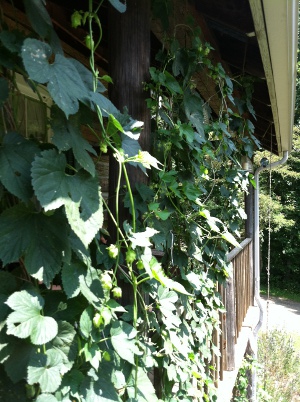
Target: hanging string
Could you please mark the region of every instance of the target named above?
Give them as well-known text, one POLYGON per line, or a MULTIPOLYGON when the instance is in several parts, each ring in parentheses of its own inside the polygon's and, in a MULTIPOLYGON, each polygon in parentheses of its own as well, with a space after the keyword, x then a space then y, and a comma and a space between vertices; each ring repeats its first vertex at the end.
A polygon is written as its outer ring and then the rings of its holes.
POLYGON ((272 171, 271 167, 272 159, 272 129, 271 131, 271 143, 270 158, 269 167, 270 165, 269 174, 269 186, 268 219, 268 243, 267 262, 267 266, 266 270, 267 274, 267 299, 266 314, 267 318, 266 323, 266 330, 268 334, 269 326, 269 315, 270 293, 270 273, 271 251, 271 229, 272 207, 272 171))

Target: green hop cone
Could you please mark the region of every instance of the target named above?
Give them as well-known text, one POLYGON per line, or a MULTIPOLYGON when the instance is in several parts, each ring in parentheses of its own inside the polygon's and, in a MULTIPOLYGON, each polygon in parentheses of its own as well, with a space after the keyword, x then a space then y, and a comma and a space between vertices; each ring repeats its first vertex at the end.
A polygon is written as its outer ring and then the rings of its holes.
POLYGON ((89 35, 88 34, 85 38, 85 44, 88 49, 90 49, 94 48, 94 42, 93 38, 89 35))
POLYGON ((116 259, 119 253, 119 250, 116 245, 112 244, 108 247, 107 246, 108 253, 110 258, 116 259))
POLYGON ((119 287, 114 287, 112 290, 113 297, 116 298, 121 298, 122 296, 122 289, 119 287))
POLYGON ((136 254, 134 250, 130 249, 128 251, 127 249, 126 256, 126 260, 127 264, 131 264, 135 261, 136 257, 136 254))
POLYGON ((78 11, 76 11, 72 14, 71 19, 71 24, 73 28, 76 28, 81 25, 82 21, 82 16, 80 12, 78 11))
POLYGON ((140 271, 141 270, 144 268, 144 265, 142 261, 140 259, 137 263, 137 267, 140 271))
POLYGON ((107 272, 103 272, 101 275, 100 279, 103 289, 107 290, 111 290, 112 286, 112 279, 111 277, 107 272))

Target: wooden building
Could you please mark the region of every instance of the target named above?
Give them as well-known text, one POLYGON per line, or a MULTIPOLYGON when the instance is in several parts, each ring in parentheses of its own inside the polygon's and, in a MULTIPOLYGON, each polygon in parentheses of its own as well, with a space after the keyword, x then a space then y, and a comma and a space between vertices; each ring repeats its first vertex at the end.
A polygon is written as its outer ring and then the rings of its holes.
MULTIPOLYGON (((296 0, 172 0, 172 10, 170 32, 176 26, 182 25, 188 15, 192 16, 197 26, 201 28, 203 39, 211 44, 214 49, 213 55, 214 61, 222 63, 227 73, 232 76, 246 74, 255 77, 253 104, 256 114, 255 136, 261 143, 263 148, 281 156, 291 151, 295 95, 297 50, 298 4, 296 0)), ((158 20, 151 20, 150 0, 126 0, 127 10, 123 15, 104 7, 103 16, 104 40, 94 56, 101 75, 109 73, 115 82, 110 92, 109 97, 120 110, 127 105, 130 114, 145 124, 140 143, 144 151, 150 148, 150 118, 144 99, 143 82, 147 80, 154 53, 165 35, 162 26, 158 20)), ((238 370, 259 319, 259 309, 255 300, 259 286, 259 278, 254 266, 254 254, 259 251, 254 250, 255 215, 259 212, 253 208, 255 195, 251 192, 246 201, 246 208, 248 215, 245 240, 241 243, 241 249, 235 249, 228 256, 228 260, 233 262, 233 276, 226 285, 220 289, 227 312, 221 316, 221 335, 216 340, 222 356, 215 359, 216 374, 215 379, 219 389, 218 401, 229 401, 238 370)), ((74 10, 84 8, 84 0, 67 1, 57 0, 47 0, 47 7, 55 29, 62 42, 65 54, 88 65, 89 52, 84 43, 86 33, 83 28, 71 28, 70 17, 74 10)), ((209 104, 213 112, 218 114, 220 105, 213 83, 203 71, 195 79, 197 89, 201 95, 209 104)), ((2 6, 6 23, 13 28, 16 18, 24 31, 31 29, 22 7, 13 8, 9 0, 2 0, 2 6)), ((101 180, 105 193, 114 192, 116 180, 116 171, 113 160, 100 163, 101 180)), ((145 175, 132 170, 130 174, 131 183, 143 182, 145 175)), ((184 27, 182 27, 180 41, 185 42, 184 27)))

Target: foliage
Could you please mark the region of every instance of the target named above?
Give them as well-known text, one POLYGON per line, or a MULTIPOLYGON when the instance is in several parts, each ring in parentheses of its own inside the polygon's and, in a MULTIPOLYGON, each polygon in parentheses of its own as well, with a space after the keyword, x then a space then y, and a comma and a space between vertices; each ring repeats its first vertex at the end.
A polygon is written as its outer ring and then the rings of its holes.
MULTIPOLYGON (((263 267, 267 265, 268 243, 268 221, 270 215, 271 239, 271 257, 270 261, 271 279, 273 286, 288 288, 291 290, 297 290, 299 285, 298 275, 299 271, 299 218, 299 184, 300 176, 299 153, 300 145, 299 128, 294 127, 293 148, 286 164, 278 169, 271 171, 271 197, 270 194, 270 173, 268 170, 260 175, 260 191, 261 195, 260 204, 262 236, 263 241, 262 246, 263 267), (281 253, 274 253, 273 250, 281 250, 281 253)), ((265 269, 262 272, 262 279, 265 283, 265 269)), ((276 157, 272 156, 273 163, 276 157)), ((262 154, 256 156, 260 158, 262 154)))
POLYGON ((272 399, 281 402, 291 402, 295 397, 299 397, 300 391, 300 372, 299 355, 295 350, 293 341, 290 335, 284 331, 275 329, 265 333, 261 334, 259 338, 258 351, 258 360, 262 368, 259 374, 259 381, 263 389, 270 395, 272 399))
MULTIPOLYGON (((0 36, 0 57, 1 79, 2 135, 0 153, 1 208, 0 223, 0 257, 2 264, 0 275, 0 357, 7 376, 7 394, 12 392, 11 380, 25 390, 28 398, 37 402, 74 401, 168 401, 215 400, 210 361, 215 348, 211 341, 213 332, 217 329, 222 305, 215 286, 231 273, 225 257, 229 247, 238 243, 232 233, 238 236, 244 215, 239 200, 249 184, 249 174, 240 168, 240 154, 252 155, 255 147, 254 128, 243 112, 254 114, 249 97, 251 87, 247 77, 243 77, 237 89, 220 65, 214 66, 209 58, 210 46, 201 42, 196 33, 189 47, 181 48, 176 40, 169 44, 168 51, 159 53, 157 67, 151 68, 150 97, 148 104, 153 116, 153 155, 140 149, 138 142, 142 124, 119 110, 106 98, 103 81, 112 81, 108 76, 100 77, 94 63, 94 53, 102 40, 93 34, 95 23, 102 34, 98 13, 101 3, 96 8, 90 0, 88 11, 75 11, 72 20, 73 26, 86 26, 88 31, 87 45, 91 52, 90 71, 76 60, 65 57, 42 0, 24 1, 25 10, 35 33, 27 36, 20 32, 7 30, 4 24, 0 36), (53 101, 50 112, 52 142, 40 143, 33 139, 26 139, 17 132, 11 98, 18 91, 15 72, 23 74, 29 86, 39 94, 40 86, 45 85, 53 101), (103 225, 105 209, 111 214, 102 195, 93 159, 99 160, 109 148, 119 166, 119 178, 116 194, 117 215, 112 218, 117 227, 117 236, 107 247, 103 225), (195 89, 194 74, 204 69, 215 83, 220 99, 220 113, 215 116, 195 89), (150 186, 139 184, 133 189, 128 179, 127 166, 130 162, 152 171, 150 186), (124 203, 131 213, 130 221, 120 222, 120 186, 122 173, 125 179, 127 192, 124 203), (132 302, 125 306, 116 301, 122 294, 122 278, 132 288, 132 302), (81 126, 86 126, 99 142, 99 147, 93 148, 81 133, 81 126), (155 390, 149 377, 153 369, 159 373, 160 387, 155 390), (160 262, 152 254, 152 246, 165 254, 160 262), (96 116, 100 130, 96 130, 92 123, 96 116)), ((109 1, 120 13, 125 11, 125 5, 117 0, 109 1)))
POLYGON ((261 402, 267 402, 273 400, 271 396, 264 390, 260 381, 261 380, 260 375, 262 371, 262 365, 257 362, 252 356, 246 355, 243 360, 237 376, 235 386, 233 390, 233 394, 231 402, 246 402, 251 400, 251 383, 253 371, 256 371, 258 383, 256 385, 257 400, 261 402))

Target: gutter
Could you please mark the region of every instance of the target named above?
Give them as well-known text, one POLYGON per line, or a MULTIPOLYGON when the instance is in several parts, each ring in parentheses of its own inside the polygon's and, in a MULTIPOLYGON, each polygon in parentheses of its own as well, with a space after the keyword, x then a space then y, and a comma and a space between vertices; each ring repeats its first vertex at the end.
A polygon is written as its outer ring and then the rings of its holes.
MULTIPOLYGON (((282 165, 287 162, 288 156, 288 151, 284 151, 282 159, 278 161, 274 162, 269 165, 264 165, 259 167, 255 172, 254 177, 256 186, 254 198, 254 297, 256 302, 259 309, 259 320, 256 326, 253 331, 253 335, 254 341, 252 347, 254 354, 254 358, 257 358, 257 343, 258 333, 263 323, 264 313, 261 301, 260 294, 260 249, 259 226, 259 175, 262 171, 274 169, 276 167, 282 165)), ((252 401, 256 402, 256 390, 257 386, 256 371, 254 368, 252 375, 252 401)))

